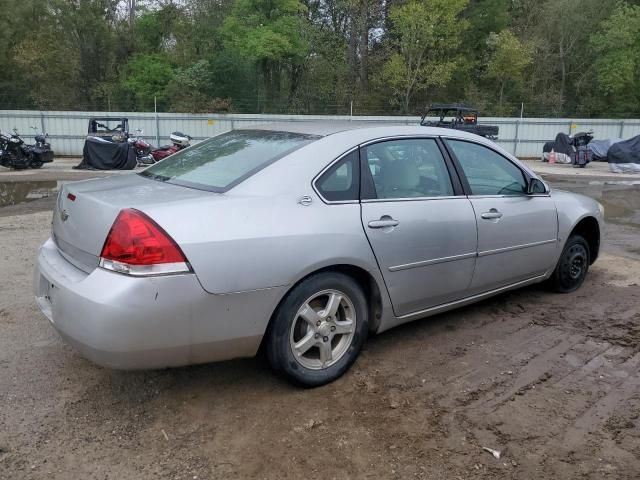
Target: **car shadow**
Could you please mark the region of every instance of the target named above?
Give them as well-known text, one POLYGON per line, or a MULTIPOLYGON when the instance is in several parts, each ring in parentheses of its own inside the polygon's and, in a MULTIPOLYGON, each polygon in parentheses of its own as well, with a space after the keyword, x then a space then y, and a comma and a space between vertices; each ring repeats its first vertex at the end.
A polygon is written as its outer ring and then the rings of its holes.
MULTIPOLYGON (((127 403, 145 403, 167 392, 184 395, 214 395, 218 398, 232 398, 249 389, 256 395, 268 393, 272 398, 305 390, 289 383, 270 369, 265 355, 261 352, 254 358, 233 360, 192 366, 143 371, 119 371, 100 368, 83 359, 78 359, 85 367, 94 369, 93 374, 98 379, 88 396, 109 396, 115 401, 123 401, 127 403)), ((377 335, 372 335, 365 346, 366 358, 361 358, 352 370, 372 368, 367 362, 375 356, 374 365, 384 361, 385 355, 416 339, 423 340, 422 348, 438 348, 437 339, 441 334, 455 335, 458 330, 478 329, 488 322, 499 321, 501 313, 512 315, 525 311, 532 299, 549 294, 541 286, 535 285, 495 296, 468 306, 408 323, 377 335)), ((338 382, 350 382, 348 375, 338 382)))

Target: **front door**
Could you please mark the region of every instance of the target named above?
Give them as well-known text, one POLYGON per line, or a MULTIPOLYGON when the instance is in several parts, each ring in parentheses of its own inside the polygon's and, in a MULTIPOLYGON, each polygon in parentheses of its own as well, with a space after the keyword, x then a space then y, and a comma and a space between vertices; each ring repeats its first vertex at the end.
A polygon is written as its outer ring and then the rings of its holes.
POLYGON ((552 267, 558 254, 557 228, 557 214, 554 202, 548 194, 527 195, 527 177, 519 166, 497 152, 485 146, 467 141, 448 139, 447 144, 462 169, 470 190, 469 198, 475 212, 478 230, 478 256, 470 294, 487 291, 541 275, 552 267))
POLYGON ((364 196, 361 203, 363 227, 372 247, 388 289, 396 316, 401 316, 462 298, 466 295, 474 271, 477 236, 474 212, 470 202, 464 195, 457 195, 449 169, 435 139, 431 138, 387 140, 365 146, 361 151, 363 163, 363 185, 369 183, 371 192, 364 196))

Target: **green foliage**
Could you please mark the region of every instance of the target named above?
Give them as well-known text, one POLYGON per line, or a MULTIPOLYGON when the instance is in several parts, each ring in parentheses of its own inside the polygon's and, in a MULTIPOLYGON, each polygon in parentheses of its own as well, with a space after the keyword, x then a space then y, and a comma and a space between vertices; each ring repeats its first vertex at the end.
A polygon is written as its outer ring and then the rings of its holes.
POLYGON ((451 78, 459 60, 452 55, 461 42, 461 34, 469 23, 459 17, 468 0, 410 0, 409 2, 390 8, 391 32, 395 39, 392 51, 382 68, 382 83, 388 85, 395 96, 401 99, 404 111, 408 112, 411 99, 415 91, 426 90, 430 87, 446 85, 451 78))
POLYGON ((132 93, 135 100, 134 109, 148 110, 154 106, 155 97, 162 106, 166 102, 165 90, 173 78, 175 74, 173 66, 166 57, 160 54, 138 54, 130 59, 124 71, 121 83, 124 90, 132 93))
POLYGON ((353 103, 354 114, 421 113, 428 103, 439 101, 465 101, 479 107, 484 114, 514 114, 524 102, 524 115, 636 116, 640 109, 640 0, 136 0, 137 10, 129 11, 131 2, 123 0, 4 0, 0 15, 0 108, 151 110, 157 97, 159 110, 204 112, 219 111, 327 114, 348 113, 353 103))
POLYGON ((310 26, 302 15, 306 10, 303 4, 298 0, 237 0, 231 13, 224 22, 222 29, 226 47, 235 50, 245 59, 255 62, 260 72, 267 103, 266 107, 273 110, 281 100, 281 96, 283 77, 282 66, 286 65, 291 71, 302 63, 310 48, 303 31, 310 26))
POLYGON ((618 6, 610 17, 603 22, 601 31, 592 37, 592 45, 598 56, 595 63, 598 84, 605 96, 613 102, 616 109, 626 110, 638 108, 640 99, 640 6, 627 5, 623 3, 618 6))
POLYGON ((533 61, 533 51, 531 47, 521 41, 509 30, 504 30, 499 33, 490 33, 487 41, 487 45, 489 52, 489 58, 487 64, 486 75, 488 79, 495 80, 498 86, 499 96, 497 111, 498 114, 505 114, 510 112, 504 110, 503 103, 506 85, 511 83, 513 87, 519 87, 524 80, 525 71, 533 61))

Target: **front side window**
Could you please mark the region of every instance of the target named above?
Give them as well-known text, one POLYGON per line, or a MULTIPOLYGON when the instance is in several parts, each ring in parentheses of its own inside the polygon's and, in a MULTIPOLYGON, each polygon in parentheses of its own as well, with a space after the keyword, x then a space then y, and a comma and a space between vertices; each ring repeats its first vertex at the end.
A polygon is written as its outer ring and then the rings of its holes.
POLYGON ((363 150, 369 170, 373 179, 375 198, 387 199, 451 196, 455 194, 444 159, 439 149, 435 139, 400 139, 382 142, 366 146, 363 150))
POLYGON ((343 201, 358 200, 359 196, 359 161, 357 149, 346 155, 322 175, 315 184, 320 194, 328 201, 343 201))
POLYGON ((314 136, 288 132, 260 130, 239 130, 228 132, 204 141, 186 150, 179 152, 139 173, 153 179, 194 188, 222 192, 226 191, 271 163, 318 138, 314 136))
POLYGON ((515 165, 504 157, 484 146, 471 142, 455 140, 446 140, 458 160, 468 181, 472 195, 524 195, 527 191, 527 184, 523 172, 515 165))

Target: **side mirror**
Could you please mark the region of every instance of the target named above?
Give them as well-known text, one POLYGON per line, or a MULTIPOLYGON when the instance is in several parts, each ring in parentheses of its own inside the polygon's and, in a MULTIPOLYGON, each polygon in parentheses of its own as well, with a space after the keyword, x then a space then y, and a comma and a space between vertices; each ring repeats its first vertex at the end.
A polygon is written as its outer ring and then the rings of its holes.
POLYGON ((537 178, 531 178, 528 183, 527 190, 527 194, 531 195, 536 194, 545 194, 549 192, 549 190, 545 183, 537 178))

